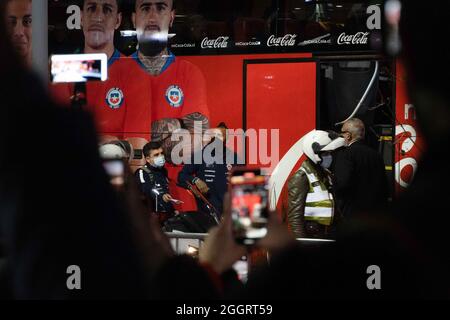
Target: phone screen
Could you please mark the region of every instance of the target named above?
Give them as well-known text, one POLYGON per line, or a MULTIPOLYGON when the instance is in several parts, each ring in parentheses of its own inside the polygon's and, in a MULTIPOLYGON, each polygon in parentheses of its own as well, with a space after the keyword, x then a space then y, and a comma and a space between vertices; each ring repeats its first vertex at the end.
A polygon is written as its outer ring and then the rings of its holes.
POLYGON ((233 172, 230 183, 231 193, 231 209, 233 224, 233 231, 235 239, 240 243, 247 245, 251 245, 255 243, 260 239, 266 236, 267 232, 268 210, 268 178, 261 175, 260 170, 249 169, 249 170, 242 169, 233 172))
POLYGON ((385 33, 385 38, 384 42, 387 53, 392 56, 395 56, 399 54, 402 48, 402 43, 400 37, 400 30, 399 32, 402 9, 402 5, 400 0, 387 0, 384 5, 385 13, 385 17, 386 25, 383 29, 385 33))
POLYGON ((71 55, 53 55, 51 58, 51 81, 54 83, 69 83, 76 82, 99 81, 107 81, 107 58, 106 54, 73 54, 71 55))
POLYGON ((120 186, 124 185, 125 179, 124 180, 125 169, 125 165, 123 161, 119 160, 104 160, 103 163, 104 168, 110 179, 110 183, 114 186, 120 186))

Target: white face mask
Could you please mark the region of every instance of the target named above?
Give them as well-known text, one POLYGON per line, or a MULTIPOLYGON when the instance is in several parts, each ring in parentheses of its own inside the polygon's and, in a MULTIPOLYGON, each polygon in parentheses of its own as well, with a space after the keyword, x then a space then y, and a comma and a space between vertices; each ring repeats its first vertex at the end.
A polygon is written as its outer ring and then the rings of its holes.
POLYGON ((325 155, 320 158, 322 158, 322 162, 320 164, 323 168, 328 169, 330 168, 332 163, 333 159, 332 155, 325 155))
POLYGON ((164 167, 165 163, 165 159, 164 155, 162 155, 154 159, 154 167, 159 168, 160 168, 164 167))

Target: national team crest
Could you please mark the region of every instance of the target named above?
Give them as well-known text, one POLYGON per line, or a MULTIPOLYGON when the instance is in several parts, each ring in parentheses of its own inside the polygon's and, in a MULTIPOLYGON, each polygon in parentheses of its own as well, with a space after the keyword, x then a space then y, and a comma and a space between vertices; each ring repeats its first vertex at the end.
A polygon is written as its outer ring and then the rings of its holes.
POLYGON ((106 102, 108 106, 112 109, 119 109, 122 105, 124 100, 124 96, 122 91, 118 88, 113 88, 109 90, 106 97, 106 102))
POLYGON ((174 85, 174 86, 169 87, 167 91, 166 92, 166 98, 171 107, 177 108, 181 106, 183 106, 182 105, 184 101, 184 94, 182 90, 179 86, 174 85))

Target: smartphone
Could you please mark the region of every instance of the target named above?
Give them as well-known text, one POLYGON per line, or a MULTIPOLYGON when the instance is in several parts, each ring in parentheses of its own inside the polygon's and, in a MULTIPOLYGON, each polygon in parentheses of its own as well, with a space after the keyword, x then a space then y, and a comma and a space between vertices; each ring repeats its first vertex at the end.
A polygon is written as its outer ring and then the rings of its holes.
POLYGON ((70 55, 51 55, 51 81, 54 83, 71 83, 93 81, 107 81, 107 54, 72 54, 70 55))
POLYGON ((402 48, 402 43, 400 37, 400 23, 402 11, 402 5, 400 0, 387 0, 384 5, 385 15, 385 19, 386 25, 383 29, 384 33, 384 41, 385 49, 389 55, 393 56, 397 56, 400 52, 402 48))
POLYGON ((246 245, 253 245, 259 240, 266 236, 267 232, 268 212, 268 177, 262 175, 260 169, 243 168, 239 168, 231 171, 230 184, 231 210, 233 226, 233 231, 234 237, 238 243, 246 245))
POLYGON ((119 187, 123 186, 125 182, 125 163, 121 160, 113 159, 115 160, 103 160, 103 166, 110 179, 110 183, 114 186, 119 187))

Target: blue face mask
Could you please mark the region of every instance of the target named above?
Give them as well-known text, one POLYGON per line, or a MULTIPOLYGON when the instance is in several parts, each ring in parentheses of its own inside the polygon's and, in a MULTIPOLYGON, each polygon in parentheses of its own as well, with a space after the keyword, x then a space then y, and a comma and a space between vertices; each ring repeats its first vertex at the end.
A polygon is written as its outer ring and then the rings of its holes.
POLYGON ((162 155, 154 159, 154 167, 159 168, 160 168, 164 167, 165 163, 165 159, 164 155, 162 155))
POLYGON ((330 168, 332 163, 333 159, 332 155, 325 155, 320 158, 322 158, 322 162, 320 164, 323 168, 328 169, 330 168))

